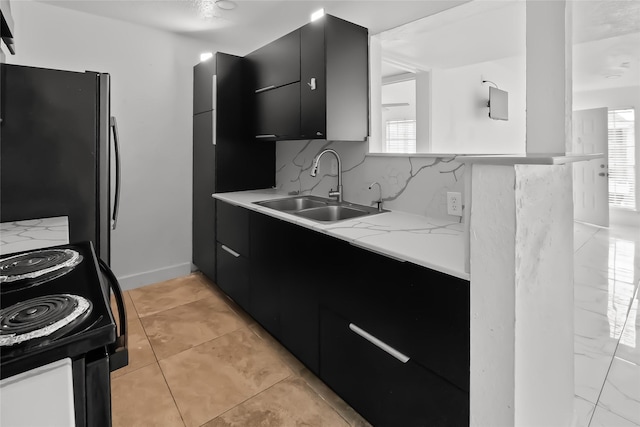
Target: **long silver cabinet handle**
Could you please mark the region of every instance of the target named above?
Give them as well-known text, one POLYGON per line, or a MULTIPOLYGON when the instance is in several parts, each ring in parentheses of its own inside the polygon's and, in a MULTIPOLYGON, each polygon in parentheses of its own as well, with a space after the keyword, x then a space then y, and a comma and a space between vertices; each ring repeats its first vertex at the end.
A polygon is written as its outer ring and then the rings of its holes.
POLYGON ((224 245, 221 245, 221 248, 230 254, 237 258, 238 257, 240 257, 240 254, 231 249, 224 245))
POLYGON ((256 135, 255 138, 274 138, 278 135, 272 134, 263 134, 259 135, 256 135))
POLYGON ((274 85, 272 85, 258 89, 255 90, 255 93, 260 93, 268 90, 273 89, 277 86, 274 85))
POLYGON ((398 360, 403 363, 407 363, 410 359, 410 358, 367 332, 360 328, 356 325, 352 323, 349 324, 349 329, 374 345, 392 356, 398 360))

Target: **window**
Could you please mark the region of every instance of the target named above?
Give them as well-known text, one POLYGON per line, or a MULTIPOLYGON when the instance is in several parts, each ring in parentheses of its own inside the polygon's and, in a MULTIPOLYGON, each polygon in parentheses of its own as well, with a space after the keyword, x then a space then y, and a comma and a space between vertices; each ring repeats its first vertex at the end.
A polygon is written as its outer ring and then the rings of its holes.
POLYGON ((609 206, 634 210, 636 209, 635 186, 635 145, 634 122, 634 109, 622 109, 620 110, 609 110, 608 115, 609 183, 609 206))
POLYGON ((416 153, 416 119, 412 120, 391 120, 386 122, 386 152, 403 153, 416 153))

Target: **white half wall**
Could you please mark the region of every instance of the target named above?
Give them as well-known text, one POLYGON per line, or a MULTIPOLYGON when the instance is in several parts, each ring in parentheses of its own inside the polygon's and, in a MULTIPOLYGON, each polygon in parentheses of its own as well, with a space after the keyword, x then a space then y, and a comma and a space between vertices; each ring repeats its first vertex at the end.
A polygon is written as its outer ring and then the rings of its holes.
POLYGON ((204 51, 216 51, 216 46, 165 32, 32 1, 19 1, 11 3, 15 24, 16 56, 7 55, 6 61, 14 64, 79 71, 91 70, 110 73, 112 81, 111 94, 111 113, 118 119, 122 164, 122 192, 118 228, 112 232, 112 267, 126 289, 187 274, 191 271, 192 119, 192 68, 199 60, 199 54, 204 51))

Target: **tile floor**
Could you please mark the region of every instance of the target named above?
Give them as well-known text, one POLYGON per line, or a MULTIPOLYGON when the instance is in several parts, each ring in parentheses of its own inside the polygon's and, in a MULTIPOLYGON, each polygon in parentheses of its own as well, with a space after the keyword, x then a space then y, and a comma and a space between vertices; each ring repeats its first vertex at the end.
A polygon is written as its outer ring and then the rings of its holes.
MULTIPOLYGON (((278 343, 202 275, 194 274, 125 292, 128 313, 130 365, 112 374, 112 398, 114 426, 296 426, 367 426, 364 420, 294 358, 278 343)), ((640 228, 617 226, 604 229, 576 223, 574 228, 575 260, 575 410, 578 427, 640 427, 640 320, 638 285, 640 278, 640 228)))
POLYGON ((640 319, 638 287, 640 280, 640 227, 613 225, 607 229, 576 223, 574 227, 574 310, 575 394, 575 410, 578 420, 577 427, 613 427, 640 426, 640 319))
POLYGON ((112 374, 112 410, 114 427, 123 426, 209 426, 324 426, 331 427, 368 426, 369 424, 292 356, 276 341, 202 275, 196 274, 124 292, 128 315, 130 364, 112 374))

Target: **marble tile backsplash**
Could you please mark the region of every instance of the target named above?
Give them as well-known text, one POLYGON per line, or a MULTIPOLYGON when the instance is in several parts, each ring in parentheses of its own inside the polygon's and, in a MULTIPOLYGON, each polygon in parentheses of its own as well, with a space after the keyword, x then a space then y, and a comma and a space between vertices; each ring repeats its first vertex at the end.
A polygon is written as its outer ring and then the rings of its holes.
POLYGON ((343 174, 344 200, 363 205, 374 205, 379 196, 377 185, 370 190, 369 185, 376 180, 382 187, 383 208, 401 211, 437 218, 462 221, 462 218, 447 215, 446 193, 452 191, 464 193, 464 181, 465 165, 456 161, 454 157, 403 157, 367 156, 367 144, 363 142, 335 142, 323 140, 309 141, 281 141, 276 144, 276 187, 282 191, 303 194, 312 194, 326 197, 329 190, 337 186, 337 175, 331 171, 331 163, 335 157, 330 154, 324 155, 320 163, 317 177, 311 177, 310 172, 314 157, 325 148, 331 148, 338 152, 341 158, 343 174))

